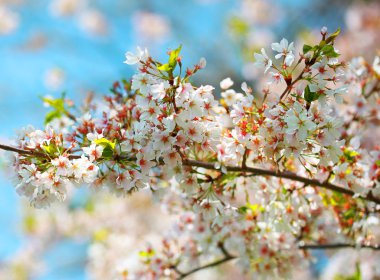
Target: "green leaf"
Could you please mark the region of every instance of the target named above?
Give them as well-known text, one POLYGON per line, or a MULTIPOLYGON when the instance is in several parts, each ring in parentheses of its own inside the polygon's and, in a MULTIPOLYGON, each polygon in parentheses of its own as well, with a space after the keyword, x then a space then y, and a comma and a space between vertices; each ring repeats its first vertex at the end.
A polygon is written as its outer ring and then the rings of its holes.
POLYGON ((86 212, 93 213, 95 209, 95 202, 91 199, 90 199, 85 203, 84 208, 84 209, 86 212))
POLYGON ((47 115, 45 117, 45 125, 49 123, 56 118, 59 118, 63 116, 67 111, 65 107, 65 101, 64 96, 65 98, 65 93, 62 93, 62 97, 60 98, 55 99, 50 97, 41 97, 44 103, 48 104, 50 107, 54 108, 54 110, 47 113, 47 115))
POLYGON ((245 214, 247 212, 248 208, 249 207, 243 206, 242 206, 238 208, 238 212, 241 214, 245 214))
POLYGON ((97 242, 102 242, 106 240, 110 233, 108 229, 104 228, 103 229, 99 229, 94 232, 93 236, 93 240, 97 242))
POLYGON ((122 79, 122 82, 125 89, 129 91, 131 90, 131 87, 132 83, 127 81, 128 80, 122 79))
POLYGON ((180 52, 182 48, 182 45, 180 45, 177 49, 173 50, 170 52, 169 63, 168 63, 170 67, 171 67, 173 71, 174 69, 175 68, 177 64, 177 60, 179 56, 180 52))
POLYGON ((157 67, 158 70, 166 72, 170 72, 172 70, 169 64, 167 63, 162 65, 161 65, 157 67))
POLYGON ((38 226, 37 219, 32 215, 28 215, 24 217, 24 228, 27 233, 31 233, 35 231, 36 227, 38 226))
POLYGON ((356 215, 356 209, 352 208, 348 210, 343 213, 343 217, 347 219, 354 218, 356 215))
POLYGON ((229 24, 230 28, 234 34, 242 36, 246 35, 249 31, 249 26, 247 22, 243 20, 239 17, 235 16, 230 19, 229 24))
POLYGON ((339 27, 335 32, 330 35, 326 40, 326 44, 327 43, 333 42, 338 35, 339 35, 341 30, 340 29, 339 27))
POLYGON ((348 162, 352 162, 359 153, 353 150, 351 150, 347 148, 346 148, 343 153, 343 154, 345 158, 348 162))
POLYGON ((362 280, 362 276, 360 268, 360 264, 358 263, 356 263, 356 270, 354 274, 349 276, 345 276, 340 274, 335 276, 334 279, 335 280, 362 280))
POLYGON ((108 146, 109 147, 104 148, 102 154, 102 158, 107 159, 111 159, 113 156, 114 150, 112 149, 108 146))
POLYGON ((321 50, 325 56, 326 55, 328 57, 338 57, 339 55, 335 50, 333 46, 331 45, 326 45, 324 46, 323 46, 321 50))
POLYGON ((45 151, 50 155, 55 155, 58 151, 56 146, 52 144, 48 145, 44 145, 42 146, 45 151))
POLYGON ((315 92, 312 92, 310 89, 309 85, 307 85, 304 91, 304 99, 309 103, 310 103, 318 99, 319 98, 319 94, 315 92))
POLYGON ((223 174, 221 178, 221 185, 224 185, 230 182, 237 177, 237 174, 233 173, 225 173, 227 174, 223 174))
POLYGON ((45 125, 49 123, 55 119, 55 118, 59 118, 63 115, 62 114, 60 111, 54 110, 55 111, 51 111, 46 114, 45 119, 45 125))
POLYGON ((168 63, 157 66, 157 69, 161 71, 168 72, 166 73, 172 74, 176 66, 178 61, 177 60, 179 56, 180 52, 182 48, 182 45, 181 45, 176 49, 171 51, 170 54, 168 63))
POLYGON ((143 258, 151 258, 155 255, 155 251, 154 250, 150 250, 148 251, 141 251, 139 252, 139 256, 143 258))
POLYGON ((49 97, 42 97, 41 99, 50 106, 57 110, 58 111, 63 112, 65 111, 65 107, 64 105, 65 103, 63 98, 54 99, 49 97))
POLYGON ((104 148, 102 154, 102 158, 106 159, 110 159, 113 157, 115 149, 116 141, 112 142, 109 140, 105 138, 100 138, 102 139, 96 139, 94 142, 98 145, 102 146, 104 148))
POLYGON ((265 208, 262 206, 258 204, 252 204, 248 203, 244 206, 242 206, 238 208, 238 212, 242 214, 246 214, 248 211, 249 209, 252 213, 257 214, 259 212, 263 213, 264 211, 265 213, 265 208))
POLYGON ((312 46, 305 44, 303 46, 303 53, 305 54, 312 50, 314 48, 312 46))
POLYGON ((109 140, 105 138, 99 138, 101 139, 97 139, 93 142, 95 142, 95 144, 102 146, 105 148, 110 147, 113 151, 115 148, 116 141, 112 142, 109 140))

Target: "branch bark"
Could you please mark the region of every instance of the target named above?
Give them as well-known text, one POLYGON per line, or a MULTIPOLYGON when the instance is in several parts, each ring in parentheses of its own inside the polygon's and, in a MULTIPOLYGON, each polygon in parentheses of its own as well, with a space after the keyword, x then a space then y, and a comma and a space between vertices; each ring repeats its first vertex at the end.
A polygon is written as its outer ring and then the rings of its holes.
MULTIPOLYGON (((227 171, 234 172, 241 172, 250 173, 259 176, 268 176, 282 178, 291 180, 301 182, 307 185, 315 186, 324 188, 333 191, 339 192, 353 197, 355 194, 355 192, 337 185, 332 184, 328 182, 321 182, 315 179, 311 179, 303 177, 291 172, 280 172, 276 171, 257 168, 247 167, 243 168, 238 166, 229 166, 225 166, 227 171)), ((182 163, 188 166, 199 167, 206 168, 204 169, 218 170, 213 163, 199 161, 193 160, 186 160, 182 163)), ((380 204, 380 198, 374 197, 371 192, 366 196, 361 198, 362 199, 380 204)))
MULTIPOLYGON (((17 153, 23 155, 27 155, 41 157, 49 159, 49 156, 46 154, 39 152, 30 150, 26 150, 20 149, 15 147, 2 144, 0 144, 0 149, 3 150, 12 152, 17 153)), ((72 154, 73 155, 69 155, 70 160, 71 159, 75 159, 80 158, 80 157, 81 156, 72 154)))
POLYGON ((10 146, 2 144, 0 144, 0 149, 13 152, 24 155, 33 155, 43 157, 48 157, 45 154, 33 151, 20 149, 15 147, 10 146))
POLYGON ((192 274, 193 274, 201 270, 214 267, 222 264, 229 261, 238 258, 235 256, 227 256, 223 258, 210 263, 202 266, 197 267, 189 271, 184 273, 180 273, 180 276, 176 279, 181 280, 192 274))
MULTIPOLYGON (((353 196, 356 194, 350 190, 344 188, 327 182, 321 182, 315 179, 311 179, 303 177, 291 172, 279 172, 271 170, 249 167, 243 165, 242 167, 238 166, 225 166, 226 170, 230 172, 241 172, 248 173, 252 175, 263 176, 269 176, 287 179, 304 183, 306 185, 321 187, 330 190, 353 196)), ((302 250, 329 250, 347 248, 358 248, 360 249, 365 248, 375 250, 380 250, 380 245, 359 245, 347 243, 337 243, 335 244, 310 244, 298 245, 298 248, 302 250)), ((220 247, 225 257, 205 265, 197 267, 187 272, 181 272, 175 267, 172 268, 179 274, 178 280, 181 280, 192 274, 204 269, 211 268, 237 258, 237 256, 230 255, 224 248, 222 244, 220 247)), ((187 159, 183 161, 184 166, 199 167, 211 170, 218 170, 213 163, 187 159)), ((33 155, 47 157, 45 154, 33 151, 20 149, 18 148, 2 144, 0 144, 0 149, 26 155, 33 155)), ((371 192, 363 199, 380 204, 380 198, 374 197, 371 192)), ((78 155, 68 155, 72 158, 78 158, 78 155)))
POLYGON ((346 248, 364 249, 379 250, 380 250, 380 246, 378 245, 372 245, 374 246, 368 245, 359 245, 347 243, 338 243, 334 244, 311 244, 299 245, 300 250, 301 249, 310 250, 330 250, 346 248))
MULTIPOLYGON (((363 245, 357 246, 356 244, 344 243, 336 243, 332 244, 310 244, 300 245, 297 247, 301 250, 331 250, 348 248, 365 249, 363 248, 374 250, 380 250, 380 246, 375 245, 377 246, 363 245)), ((222 264, 239 257, 231 255, 228 253, 224 253, 225 257, 223 258, 202 266, 197 267, 189 271, 184 273, 180 272, 177 269, 176 271, 179 275, 180 276, 176 280, 181 280, 192 274, 193 274, 201 270, 211 268, 222 264)))
MULTIPOLYGON (((319 187, 345 194, 353 197, 356 193, 348 189, 332 184, 328 182, 321 182, 315 179, 303 177, 291 172, 282 172, 271 170, 250 167, 244 166, 243 167, 237 166, 231 166, 227 165, 225 167, 227 171, 232 172, 242 172, 257 176, 268 176, 287 179, 303 183, 307 185, 319 187)), ((196 167, 200 167, 211 170, 218 170, 213 163, 209 162, 205 162, 194 160, 185 159, 182 163, 186 166, 196 167)), ((24 150, 10 146, 0 144, 0 149, 27 155, 34 155, 42 157, 49 157, 42 153, 26 150, 24 150)), ((373 202, 380 205, 380 198, 373 196, 371 191, 367 196, 361 197, 362 199, 373 202)), ((69 155, 69 158, 72 159, 79 158, 79 155, 69 155)))

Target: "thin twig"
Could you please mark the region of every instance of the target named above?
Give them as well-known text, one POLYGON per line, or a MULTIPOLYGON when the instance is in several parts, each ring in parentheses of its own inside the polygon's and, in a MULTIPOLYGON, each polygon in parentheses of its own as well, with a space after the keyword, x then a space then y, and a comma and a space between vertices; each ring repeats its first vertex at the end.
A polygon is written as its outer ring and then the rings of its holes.
POLYGON ((245 168, 246 167, 246 163, 249 152, 250 151, 246 148, 243 155, 242 162, 242 168, 245 168))
POLYGON ((293 87, 298 81, 302 79, 304 72, 304 70, 303 70, 296 79, 289 84, 285 89, 284 91, 281 95, 279 100, 281 101, 284 98, 287 93, 291 91, 293 87))

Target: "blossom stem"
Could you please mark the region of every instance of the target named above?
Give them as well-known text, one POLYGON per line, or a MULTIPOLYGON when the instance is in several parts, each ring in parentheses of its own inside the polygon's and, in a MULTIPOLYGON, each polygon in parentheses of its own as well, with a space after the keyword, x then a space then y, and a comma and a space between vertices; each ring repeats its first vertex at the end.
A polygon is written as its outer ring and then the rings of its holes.
POLYGON ((290 92, 293 87, 298 81, 302 79, 304 72, 304 70, 303 70, 296 79, 289 84, 281 95, 279 100, 281 101, 285 96, 288 92, 290 92))

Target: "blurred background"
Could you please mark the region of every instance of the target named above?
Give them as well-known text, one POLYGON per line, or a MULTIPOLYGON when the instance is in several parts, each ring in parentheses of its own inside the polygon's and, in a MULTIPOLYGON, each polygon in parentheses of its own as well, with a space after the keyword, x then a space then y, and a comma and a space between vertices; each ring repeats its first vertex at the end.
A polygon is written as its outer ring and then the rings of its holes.
MULTIPOLYGON (((380 1, 326 0, 313 1, 303 0, 189 0, 185 1, 165 0, 32 0, 0 0, 0 142, 10 142, 18 129, 29 124, 42 128, 45 112, 40 97, 46 95, 59 96, 62 92, 75 101, 85 97, 90 91, 100 96, 106 94, 114 81, 130 77, 135 69, 123 63, 125 51, 135 50, 137 46, 146 47, 156 57, 164 59, 168 50, 183 44, 183 60, 185 65, 193 66, 203 56, 207 61, 207 68, 195 78, 197 83, 210 84, 217 88, 221 79, 230 77, 236 82, 247 81, 253 85, 260 83, 256 70, 252 68, 253 53, 264 46, 269 47, 270 43, 285 37, 296 42, 308 42, 317 40, 321 26, 327 26, 330 32, 341 26, 343 34, 336 44, 346 60, 356 54, 371 58, 376 54, 380 41, 380 1)), ((30 244, 29 209, 21 197, 17 197, 11 182, 4 173, 0 175, 0 264, 8 262, 15 256, 27 257, 25 246, 30 244)), ((68 238, 55 243, 41 253, 41 257, 47 264, 44 269, 40 269, 33 279, 88 279, 85 267, 88 260, 88 240, 68 238)), ((317 277, 329 261, 321 252, 313 272, 317 277)), ((33 211, 32 215, 46 215, 40 211, 33 211)), ((26 279, 24 274, 20 271, 18 279, 26 279)))

